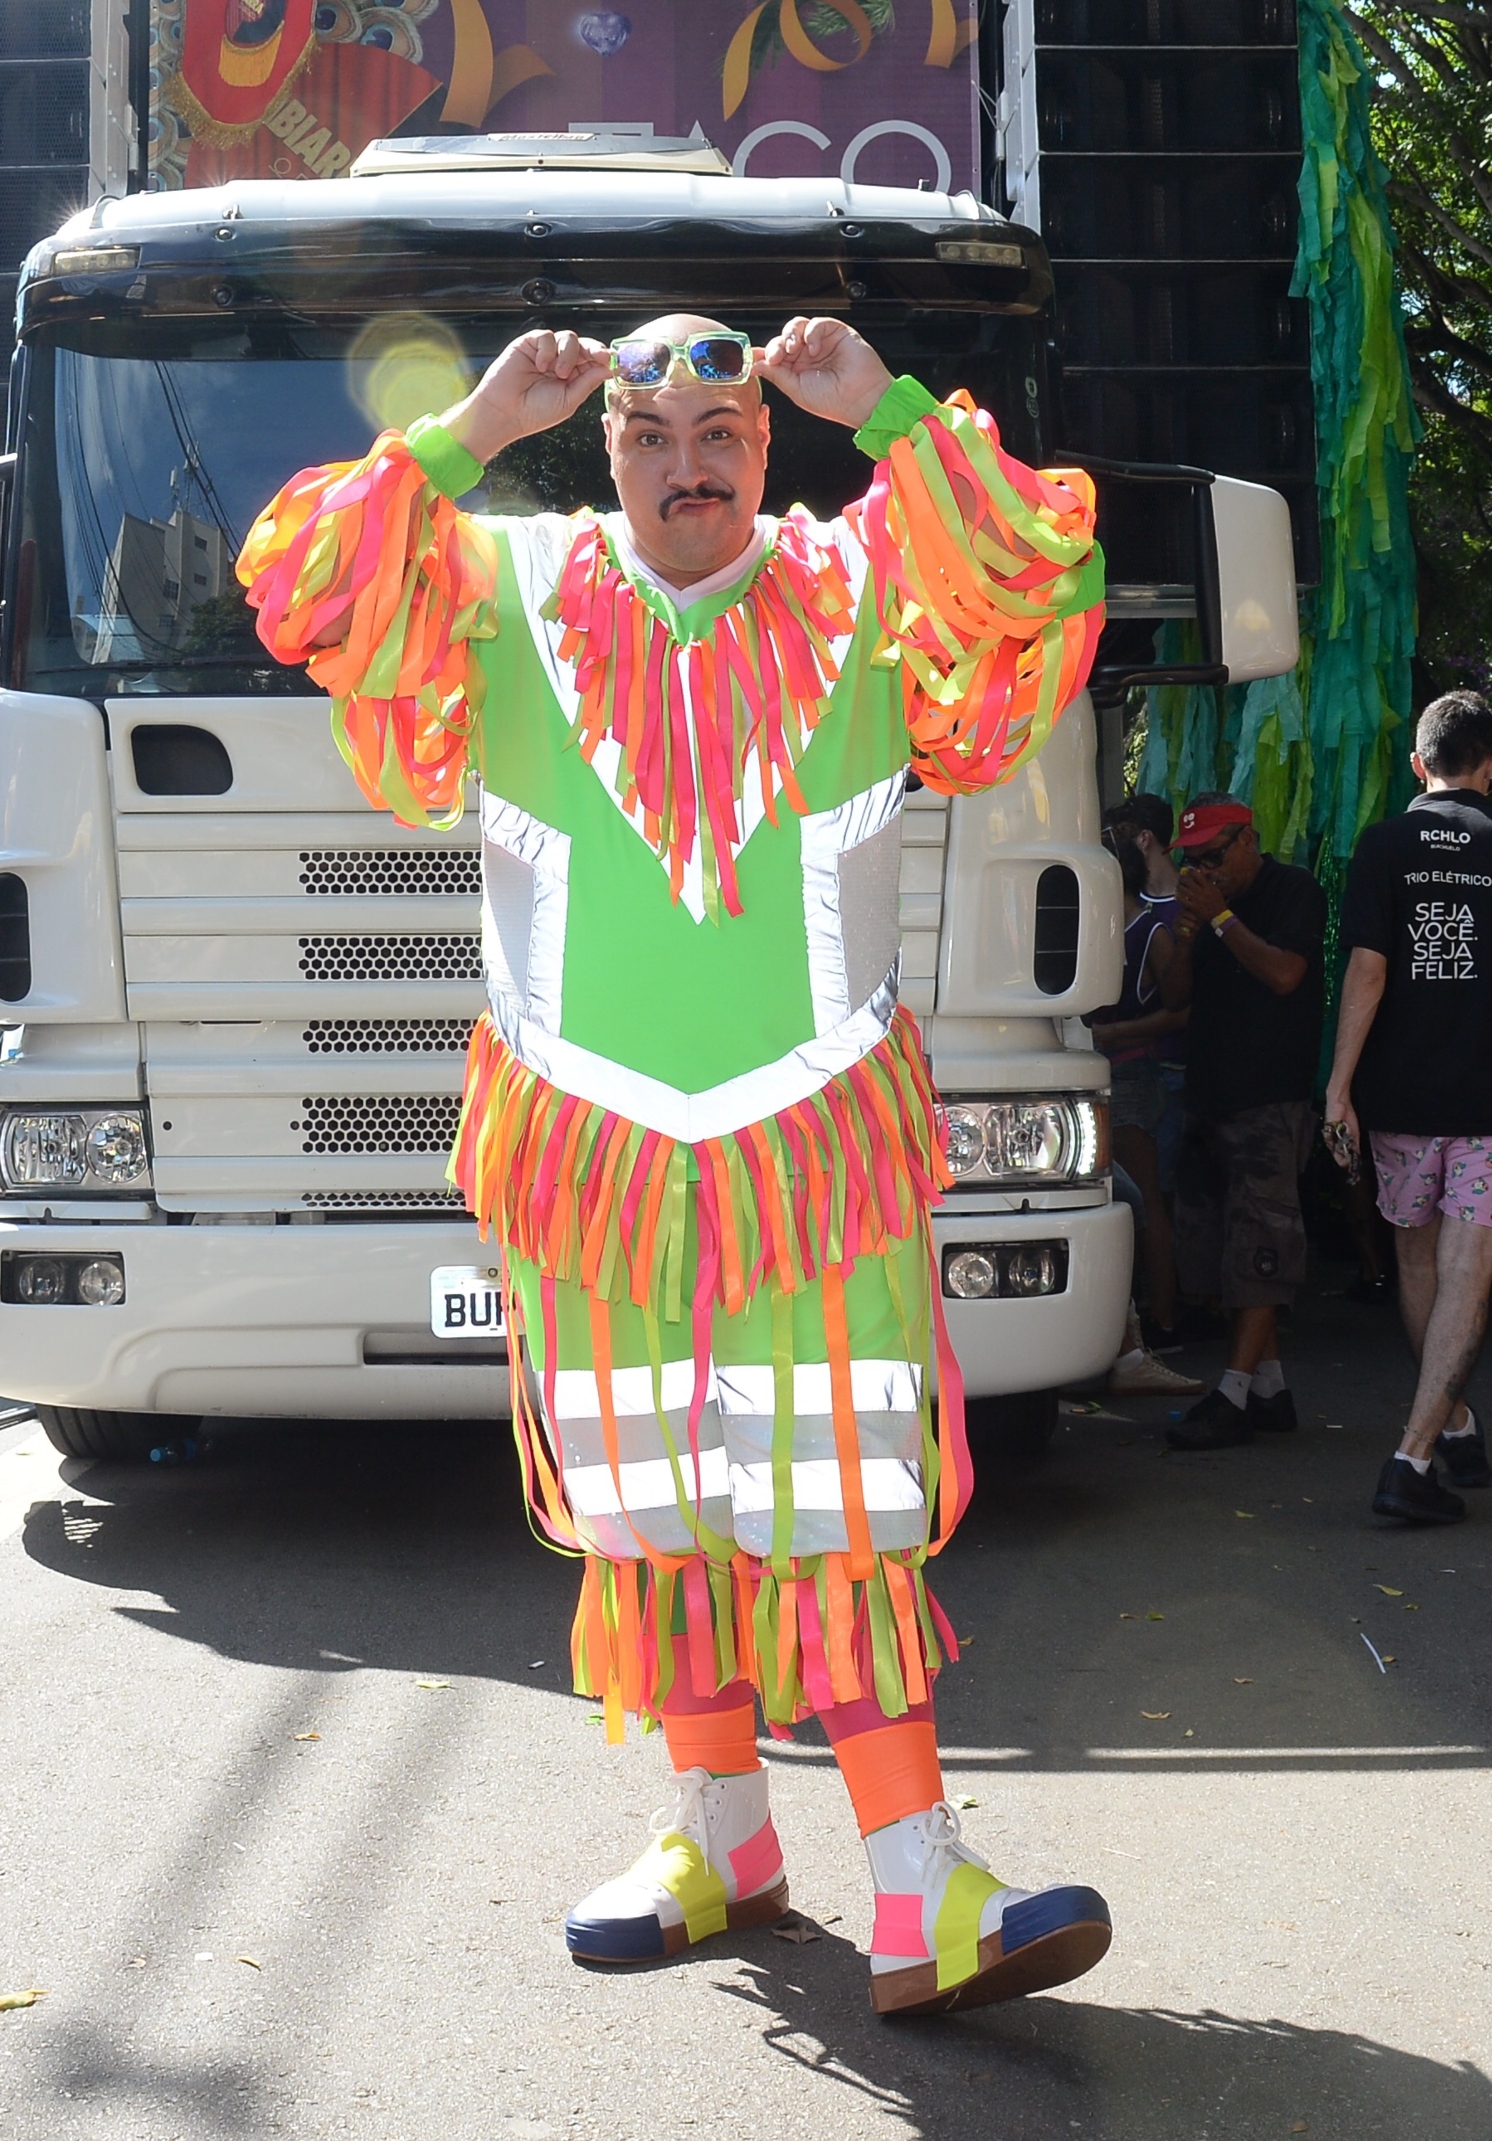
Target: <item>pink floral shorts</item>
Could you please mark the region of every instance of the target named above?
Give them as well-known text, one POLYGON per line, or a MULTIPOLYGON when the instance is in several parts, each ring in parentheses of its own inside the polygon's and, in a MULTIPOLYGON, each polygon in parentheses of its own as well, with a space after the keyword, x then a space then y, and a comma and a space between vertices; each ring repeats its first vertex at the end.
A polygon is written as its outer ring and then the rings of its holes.
POLYGON ((1377 1202, 1386 1219, 1393 1225, 1409 1228, 1427 1224, 1437 1212, 1474 1224, 1492 1226, 1492 1140, 1471 1136, 1425 1138, 1374 1132, 1369 1135, 1378 1181, 1377 1202))

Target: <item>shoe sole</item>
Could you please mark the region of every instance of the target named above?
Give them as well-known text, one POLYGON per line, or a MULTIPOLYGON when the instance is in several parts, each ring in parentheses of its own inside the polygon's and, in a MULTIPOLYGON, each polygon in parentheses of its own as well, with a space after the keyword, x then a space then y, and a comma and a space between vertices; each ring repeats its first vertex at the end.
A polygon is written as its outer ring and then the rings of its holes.
MULTIPOLYGON (((621 1941, 633 1942, 641 1936, 642 1921, 624 1921, 624 1929, 612 1934, 606 1926, 566 1926, 566 1946, 576 1961, 621 1965, 655 1962, 676 1955, 699 1943, 691 1942, 686 1925, 664 1926, 653 1918, 646 1949, 617 1952, 621 1941)), ((772 1924, 785 1915, 789 1907, 789 1887, 785 1876, 772 1887, 756 1895, 726 1905, 723 1932, 738 1932, 772 1924)))
POLYGON ((1374 1513, 1408 1524, 1425 1525, 1443 1525, 1464 1521, 1466 1511, 1448 1512, 1429 1511, 1419 1505, 1408 1503, 1386 1494, 1374 1497, 1371 1507, 1374 1513))
MULTIPOLYGON (((871 1976, 870 2003, 877 2014, 942 2014, 1013 2000, 1076 1980, 1101 1962, 1112 1942, 1112 1928, 1101 1899, 1092 1890, 1072 1892, 1091 1913, 1023 1941, 1007 1954, 1001 1927, 979 1942, 979 1968, 973 1976, 952 1988, 938 1989, 936 1963, 871 1976)), ((1009 1915, 1015 1921, 1025 1906, 1017 1905, 1009 1915)))

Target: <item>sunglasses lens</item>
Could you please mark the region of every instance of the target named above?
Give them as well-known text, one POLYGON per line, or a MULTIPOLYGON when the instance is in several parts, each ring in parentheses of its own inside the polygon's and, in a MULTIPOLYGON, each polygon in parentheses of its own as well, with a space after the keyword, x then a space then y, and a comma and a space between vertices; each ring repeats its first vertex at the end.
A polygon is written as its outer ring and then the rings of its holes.
POLYGON ((672 360, 672 351, 667 343, 652 341, 637 341, 616 344, 613 351, 617 375, 626 385, 649 386, 660 384, 667 378, 672 360))
POLYGON ((748 352, 734 339, 700 337, 688 344, 689 359, 698 379, 709 383, 739 381, 745 376, 749 362, 748 352))

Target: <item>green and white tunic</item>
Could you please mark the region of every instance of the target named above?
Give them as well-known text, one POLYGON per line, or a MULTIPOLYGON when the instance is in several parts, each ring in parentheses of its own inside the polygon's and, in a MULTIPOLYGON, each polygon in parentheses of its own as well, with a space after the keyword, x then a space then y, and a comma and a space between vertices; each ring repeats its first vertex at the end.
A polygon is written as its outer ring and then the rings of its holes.
POLYGON ((919 1698, 947 1646, 920 1568, 956 1521, 969 1487, 953 1360, 943 1348, 940 1424, 933 1423, 928 1380, 938 1309, 928 1219, 942 1173, 933 1094, 912 1021, 897 1008, 899 819, 909 765, 933 787, 964 792, 1009 776, 1084 681, 1103 614, 1088 479, 1032 473, 1003 453, 990 418, 902 380, 856 437, 878 463, 869 493, 835 522, 763 518, 737 566, 679 597, 644 572, 619 516, 478 518, 458 510, 480 467, 433 419, 379 439, 363 462, 299 475, 258 521, 239 564, 267 644, 327 686, 339 741, 368 797, 412 823, 451 821, 468 771, 480 778, 488 1013, 474 1035, 453 1175, 503 1246, 528 1370, 515 1358, 515 1424, 533 1510, 551 1538, 588 1556, 576 1642, 577 1682, 619 1706, 657 1709, 673 1666, 669 1628, 688 1628, 696 1687, 748 1672, 777 1718, 874 1688, 890 1715, 919 1698))

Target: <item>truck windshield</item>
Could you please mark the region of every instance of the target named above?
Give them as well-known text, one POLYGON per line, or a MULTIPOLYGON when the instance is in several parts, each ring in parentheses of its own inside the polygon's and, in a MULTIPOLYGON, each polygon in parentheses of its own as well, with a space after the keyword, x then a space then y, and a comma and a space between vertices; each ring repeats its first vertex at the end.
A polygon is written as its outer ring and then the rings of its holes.
MULTIPOLYGON (((311 688, 303 672, 271 662, 258 640, 233 564, 254 517, 286 479, 302 467, 360 457, 379 430, 455 400, 526 320, 420 321, 409 314, 325 327, 286 318, 82 326, 31 347, 25 395, 9 673, 18 688, 84 695, 303 692, 311 688)), ((1041 458, 1045 372, 1037 321, 1010 315, 930 312, 864 327, 894 373, 911 372, 939 395, 962 385, 999 417, 1009 447, 1024 459, 1041 458)), ((559 430, 509 449, 468 502, 477 510, 519 512, 614 503, 595 400, 559 430)), ((808 419, 773 395, 774 442, 766 509, 779 512, 798 499, 826 517, 863 491, 870 471, 847 431, 808 419)), ((636 325, 635 313, 548 321, 607 339, 636 325)), ((761 342, 782 322, 742 317, 738 324, 761 342)))

